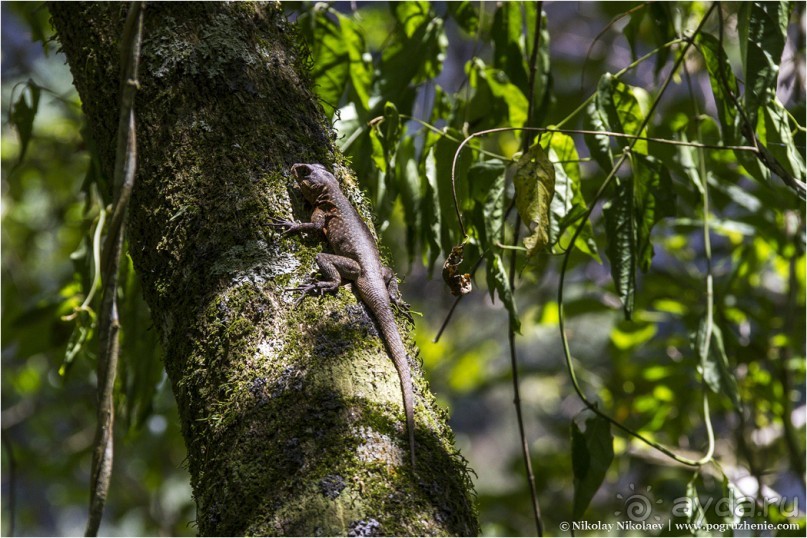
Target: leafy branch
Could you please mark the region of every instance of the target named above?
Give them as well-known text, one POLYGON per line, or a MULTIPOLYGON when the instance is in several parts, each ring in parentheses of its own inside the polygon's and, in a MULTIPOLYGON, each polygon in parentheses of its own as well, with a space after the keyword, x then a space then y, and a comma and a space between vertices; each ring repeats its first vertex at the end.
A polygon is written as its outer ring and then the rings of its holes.
MULTIPOLYGON (((652 447, 680 463, 691 466, 700 466, 712 460, 714 449, 714 436, 710 416, 708 399, 704 391, 703 400, 703 409, 708 441, 708 449, 702 458, 695 460, 681 456, 668 448, 648 438, 617 421, 599 409, 596 403, 589 400, 584 393, 577 378, 565 329, 565 316, 563 294, 565 277, 572 249, 567 249, 563 256, 558 289, 559 326, 566 366, 575 391, 586 407, 597 415, 622 431, 652 447)), ((582 230, 596 203, 614 178, 639 139, 634 138, 628 144, 595 195, 586 212, 578 220, 582 222, 575 230, 571 241, 573 245, 582 230)), ((637 131, 642 132, 649 122, 653 112, 673 77, 683 63, 692 40, 690 38, 684 47, 645 117, 637 131)), ((694 32, 693 37, 700 33, 706 21, 715 8, 714 3, 703 17, 700 23, 694 32)))

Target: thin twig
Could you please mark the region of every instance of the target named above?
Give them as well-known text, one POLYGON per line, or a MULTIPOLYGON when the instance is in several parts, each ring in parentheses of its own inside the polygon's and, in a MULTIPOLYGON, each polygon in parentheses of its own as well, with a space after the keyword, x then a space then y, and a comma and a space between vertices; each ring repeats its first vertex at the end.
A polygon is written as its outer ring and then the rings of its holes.
POLYGON ((627 16, 631 15, 636 12, 647 7, 648 3, 646 2, 638 5, 623 13, 615 15, 609 22, 595 37, 592 41, 587 50, 587 52, 582 65, 580 81, 580 91, 582 92, 584 87, 585 69, 594 46, 605 33, 618 21, 627 16))
MULTIPOLYGON (((513 389, 513 403, 516 410, 522 456, 525 465, 526 477, 529 487, 536 528, 537 536, 543 536, 543 526, 535 483, 534 473, 532 467, 529 446, 526 438, 520 396, 517 353, 515 343, 515 332, 510 322, 508 328, 508 343, 510 355, 513 389)), ((514 288, 516 267, 517 252, 512 252, 510 263, 510 269, 508 277, 511 293, 514 288)), ((518 241, 521 218, 517 213, 513 241, 515 245, 518 241)), ((508 317, 513 315, 508 312, 508 317)))
MULTIPOLYGON (((514 397, 513 401, 516 411, 522 454, 530 492, 537 536, 543 536, 543 525, 532 466, 530 452, 525 432, 520 396, 517 352, 515 344, 515 331, 511 319, 508 325, 508 343, 510 354, 514 397)), ((527 124, 533 123, 535 106, 534 101, 537 57, 541 42, 542 10, 542 3, 540 0, 536 6, 536 19, 535 23, 533 47, 530 58, 529 68, 527 124)), ((510 257, 509 286, 512 294, 515 288, 516 263, 518 252, 513 250, 510 257)), ((513 245, 517 244, 520 230, 521 220, 517 212, 514 227, 513 245)), ((530 138, 525 131, 522 142, 522 148, 525 153, 530 149, 530 138)), ((512 318, 514 314, 508 310, 508 317, 512 318)))
POLYGON ((433 339, 433 343, 437 343, 452 317, 454 312, 457 307, 459 303, 465 295, 458 295, 452 305, 441 326, 433 339))
POLYGON ((114 189, 115 205, 104 245, 102 260, 102 270, 104 283, 102 304, 99 316, 99 335, 100 353, 98 363, 98 397, 97 426, 94 444, 89 513, 85 536, 97 536, 108 493, 113 461, 113 450, 114 403, 113 394, 119 351, 119 320, 116 300, 120 257, 122 253, 124 229, 124 217, 134 182, 137 158, 134 106, 143 24, 143 2, 131 2, 121 42, 121 107, 118 127, 116 156, 114 174, 114 189))
MULTIPOLYGON (((456 163, 463 147, 474 138, 490 134, 509 131, 530 131, 542 133, 560 133, 583 134, 601 135, 631 139, 631 148, 637 140, 680 146, 686 146, 707 149, 745 151, 757 153, 757 148, 750 146, 732 146, 703 144, 699 143, 640 136, 631 134, 606 131, 575 129, 564 129, 537 127, 500 127, 483 130, 468 135, 460 144, 455 152, 452 164, 451 177, 452 197, 462 236, 467 236, 462 218, 456 193, 456 163)), ((660 93, 662 93, 670 81, 669 77, 660 93)), ((652 109, 647 117, 651 117, 652 109)))

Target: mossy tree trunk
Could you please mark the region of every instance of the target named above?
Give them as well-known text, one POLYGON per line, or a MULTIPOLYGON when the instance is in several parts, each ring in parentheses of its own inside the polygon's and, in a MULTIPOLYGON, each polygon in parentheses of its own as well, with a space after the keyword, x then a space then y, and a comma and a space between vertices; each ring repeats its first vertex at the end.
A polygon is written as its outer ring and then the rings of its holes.
MULTIPOLYGON (((320 162, 339 171, 350 198, 361 198, 333 143, 332 135, 304 72, 305 55, 277 5, 246 3, 155 3, 147 5, 139 91, 136 99, 139 166, 128 219, 128 245, 165 348, 165 363, 179 408, 198 513, 198 529, 202 535, 476 534, 477 526, 470 481, 442 413, 416 370, 416 431, 418 467, 413 471, 408 462, 406 433, 397 376, 367 312, 347 288, 324 300, 310 299, 295 310, 294 296, 283 289, 302 283, 314 269, 313 256, 324 247, 315 239, 284 239, 267 223, 274 216, 304 220, 308 215, 290 180, 289 169, 294 162, 320 162)), ((75 79, 105 176, 112 177, 119 97, 118 49, 127 3, 51 3, 53 21, 75 79)))

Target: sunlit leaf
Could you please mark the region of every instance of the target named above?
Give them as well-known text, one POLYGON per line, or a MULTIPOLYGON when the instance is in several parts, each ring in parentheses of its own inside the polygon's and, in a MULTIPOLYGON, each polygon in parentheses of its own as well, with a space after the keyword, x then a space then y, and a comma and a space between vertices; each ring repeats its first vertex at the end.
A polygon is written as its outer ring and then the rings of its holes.
POLYGON ((299 26, 305 35, 310 46, 312 60, 311 75, 315 81, 315 88, 327 112, 330 116, 338 107, 349 77, 350 66, 346 43, 343 36, 342 27, 329 17, 326 10, 321 9, 308 12, 301 17, 299 26))
POLYGON ((647 342, 657 334, 658 326, 654 323, 649 323, 645 322, 639 323, 628 323, 623 321, 616 326, 611 332, 611 341, 614 346, 621 350, 627 350, 641 345, 647 342))
POLYGON ((491 32, 491 36, 493 40, 493 66, 506 73, 516 86, 520 88, 526 88, 528 79, 523 48, 524 35, 523 26, 523 21, 520 4, 513 2, 504 2, 499 4, 494 16, 491 32))
POLYGON ((492 127, 500 124, 504 119, 510 127, 522 127, 527 119, 528 101, 518 86, 512 83, 505 71, 499 69, 486 66, 482 60, 477 58, 469 65, 469 83, 476 91, 471 102, 470 107, 474 114, 472 118, 477 124, 477 128, 492 127))
MULTIPOLYGON (((602 119, 609 130, 632 135, 647 136, 646 127, 640 133, 639 129, 643 124, 646 112, 649 108, 649 96, 646 91, 640 88, 628 85, 616 79, 610 74, 606 73, 599 81, 595 103, 599 110, 598 117, 602 119)), ((633 153, 647 154, 647 142, 639 139, 633 146, 633 153)), ((629 145, 629 140, 622 138, 617 138, 614 142, 621 147, 629 145)))
POLYGON ((762 138, 771 154, 795 177, 801 180, 805 180, 805 160, 796 145, 787 112, 782 104, 775 95, 774 89, 769 89, 769 100, 762 110, 761 118, 757 125, 759 131, 764 130, 762 138))
MULTIPOLYGON (((550 205, 550 223, 549 240, 550 244, 556 244, 570 225, 569 234, 579 225, 579 218, 588 209, 581 192, 581 178, 579 158, 573 139, 568 135, 561 133, 554 133, 543 138, 542 145, 547 152, 549 160, 553 163, 555 171, 555 193, 550 205)), ((599 262, 600 259, 590 220, 586 219, 583 230, 576 240, 575 246, 599 262)), ((561 248, 566 248, 567 244, 563 244, 561 248)))
MULTIPOLYGON (((740 99, 739 86, 728 59, 717 38, 705 32, 701 32, 697 37, 696 42, 703 56, 709 74, 712 91, 717 105, 717 111, 720 122, 724 143, 728 145, 742 145, 747 142, 741 134, 741 118, 738 111, 738 103, 740 99)), ((761 165, 755 157, 744 151, 735 151, 736 158, 745 168, 751 176, 760 181, 767 182, 770 176, 768 169, 761 165)))
POLYGON ((532 256, 547 246, 549 241, 549 218, 550 206, 555 187, 555 169, 539 144, 535 144, 518 161, 514 179, 516 207, 522 220, 529 230, 529 235, 524 240, 528 256, 532 256))

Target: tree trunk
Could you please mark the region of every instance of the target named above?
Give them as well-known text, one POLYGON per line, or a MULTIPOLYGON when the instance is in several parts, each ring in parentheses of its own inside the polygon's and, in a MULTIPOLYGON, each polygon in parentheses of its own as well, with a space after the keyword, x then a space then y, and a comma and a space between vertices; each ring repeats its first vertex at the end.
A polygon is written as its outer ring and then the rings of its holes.
MULTIPOLYGON (((333 144, 332 132, 309 85, 303 47, 275 4, 233 3, 153 3, 147 4, 139 91, 136 98, 139 168, 129 211, 128 245, 165 348, 165 364, 179 408, 197 510, 197 526, 202 535, 406 535, 475 534, 478 526, 465 462, 454 449, 452 434, 419 372, 415 370, 417 469, 411 469, 398 377, 366 310, 348 290, 293 308, 295 296, 283 289, 303 283, 314 270, 314 255, 324 247, 314 238, 283 238, 268 224, 273 216, 305 221, 308 216, 288 171, 294 162, 319 162, 342 173, 344 189, 353 201, 362 198, 333 144)), ((105 177, 112 178, 119 100, 119 40, 128 5, 123 3, 52 3, 49 8, 80 94, 105 177)), ((411 356, 416 356, 409 333, 403 330, 411 356)))

